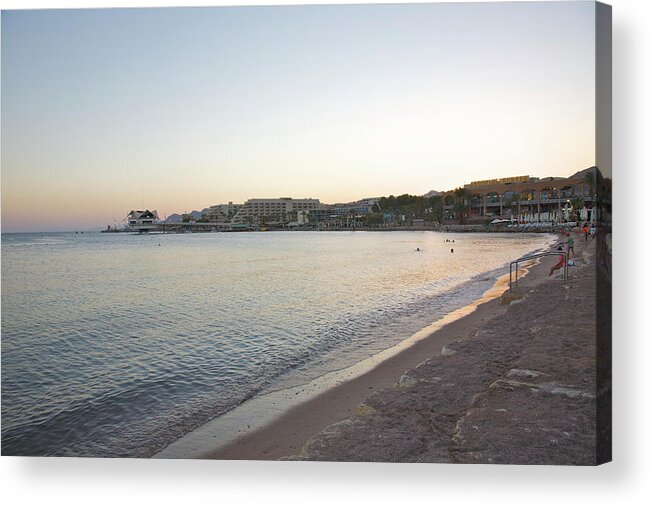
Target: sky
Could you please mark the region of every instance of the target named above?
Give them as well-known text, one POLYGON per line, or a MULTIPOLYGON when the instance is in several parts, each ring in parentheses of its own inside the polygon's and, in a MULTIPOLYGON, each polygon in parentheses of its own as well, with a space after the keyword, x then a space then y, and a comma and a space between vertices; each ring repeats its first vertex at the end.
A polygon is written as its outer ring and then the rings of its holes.
POLYGON ((2 11, 1 142, 2 232, 100 229, 123 219, 132 208, 157 209, 161 217, 217 204, 266 197, 318 198, 325 203, 345 202, 367 197, 452 189, 474 180, 521 175, 567 176, 595 164, 595 19, 593 2, 482 3, 478 4, 424 4, 2 11))

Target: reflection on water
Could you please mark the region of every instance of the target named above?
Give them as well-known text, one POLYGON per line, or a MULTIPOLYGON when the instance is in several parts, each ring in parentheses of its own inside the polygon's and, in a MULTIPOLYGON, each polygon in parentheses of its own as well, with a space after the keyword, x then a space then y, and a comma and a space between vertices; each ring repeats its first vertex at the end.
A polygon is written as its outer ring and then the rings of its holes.
POLYGON ((304 383, 330 370, 341 368, 398 342, 448 312, 483 294, 505 263, 549 242, 549 236, 450 234, 427 232, 368 233, 364 232, 277 232, 139 236, 127 234, 7 234, 2 237, 2 454, 149 456, 191 429, 259 392, 304 383))

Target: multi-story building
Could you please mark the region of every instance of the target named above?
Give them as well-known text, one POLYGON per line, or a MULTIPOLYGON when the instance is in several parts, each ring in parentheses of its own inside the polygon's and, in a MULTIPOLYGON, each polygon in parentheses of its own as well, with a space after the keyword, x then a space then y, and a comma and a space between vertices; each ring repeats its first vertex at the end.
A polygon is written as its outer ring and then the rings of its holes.
MULTIPOLYGON (((463 185, 470 200, 469 205, 464 212, 472 219, 498 217, 516 220, 522 222, 560 222, 573 220, 578 211, 581 220, 589 221, 597 219, 592 210, 595 200, 596 167, 591 167, 568 177, 554 177, 538 178, 523 176, 477 181, 463 185), (574 209, 573 204, 581 202, 582 208, 574 209)), ((443 193, 444 218, 455 219, 460 207, 454 204, 459 200, 454 189, 443 193)))
POLYGON ((335 212, 335 207, 332 205, 323 204, 320 208, 314 209, 309 212, 309 221, 312 223, 324 223, 336 220, 338 216, 335 212))
POLYGON ((249 199, 242 205, 235 219, 239 222, 254 222, 262 220, 284 222, 288 222, 296 219, 299 212, 308 212, 321 208, 320 200, 311 198, 299 199, 294 199, 290 197, 284 197, 282 198, 265 198, 249 199))
POLYGON ((127 215, 128 225, 132 230, 140 232, 146 232, 155 230, 159 221, 159 218, 156 210, 151 211, 149 210, 133 210, 127 215))
POLYGON ((233 204, 233 202, 229 202, 228 204, 222 204, 214 205, 210 206, 208 210, 203 214, 212 222, 228 222, 232 221, 234 217, 238 212, 242 205, 238 204, 233 204))
POLYGON ((355 202, 334 204, 334 213, 338 216, 346 216, 353 215, 356 217, 360 217, 370 213, 374 205, 378 204, 380 198, 365 198, 355 202))

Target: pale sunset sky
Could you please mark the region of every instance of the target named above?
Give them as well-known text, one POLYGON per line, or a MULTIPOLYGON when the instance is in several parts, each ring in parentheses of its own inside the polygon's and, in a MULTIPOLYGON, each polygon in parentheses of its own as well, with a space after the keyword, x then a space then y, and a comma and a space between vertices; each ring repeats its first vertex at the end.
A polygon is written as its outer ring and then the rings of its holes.
POLYGON ((157 209, 161 216, 254 197, 315 197, 326 203, 353 201, 365 197, 451 189, 473 180, 520 175, 568 176, 595 163, 595 4, 590 2, 499 3, 62 10, 2 11, 1 175, 3 232, 102 229, 135 208, 157 209))

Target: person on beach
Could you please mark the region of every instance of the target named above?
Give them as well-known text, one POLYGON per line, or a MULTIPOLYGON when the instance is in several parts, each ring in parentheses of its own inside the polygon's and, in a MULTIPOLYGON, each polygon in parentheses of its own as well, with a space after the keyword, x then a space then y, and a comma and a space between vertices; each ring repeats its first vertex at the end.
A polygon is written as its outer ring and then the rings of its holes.
POLYGON ((570 255, 570 251, 572 256, 574 256, 574 241, 573 237, 569 236, 567 240, 568 252, 568 258, 570 255))
MULTIPOLYGON (((550 270, 549 275, 550 276, 557 270, 564 267, 565 265, 565 254, 560 254, 559 256, 559 260, 556 264, 552 266, 550 270)), ((564 252, 568 252, 568 247, 565 243, 562 247, 562 251, 564 252)))

